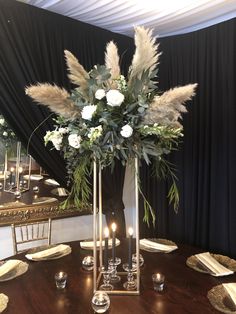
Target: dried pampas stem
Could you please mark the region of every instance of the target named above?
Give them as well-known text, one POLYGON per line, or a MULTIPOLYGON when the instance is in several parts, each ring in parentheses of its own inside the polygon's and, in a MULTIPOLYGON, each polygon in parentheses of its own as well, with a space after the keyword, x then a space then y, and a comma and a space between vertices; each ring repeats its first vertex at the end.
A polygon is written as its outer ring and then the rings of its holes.
POLYGON ((155 43, 155 38, 152 38, 152 30, 146 29, 143 27, 136 27, 135 30, 135 38, 134 36, 136 49, 135 52, 130 69, 129 80, 129 84, 133 79, 138 78, 140 78, 143 72, 149 70, 150 74, 156 67, 158 63, 158 59, 160 55, 160 52, 158 55, 158 47, 159 45, 155 43))
POLYGON ((69 72, 68 76, 72 83, 79 86, 82 91, 86 91, 88 87, 87 79, 88 80, 89 79, 89 75, 82 65, 81 65, 77 59, 72 53, 67 50, 64 51, 64 52, 67 65, 69 72))
POLYGON ((149 124, 157 123, 163 125, 170 125, 174 127, 180 127, 181 125, 177 120, 181 117, 181 113, 187 112, 186 108, 183 104, 187 101, 191 99, 195 94, 195 90, 198 84, 189 84, 184 86, 174 88, 167 91, 160 96, 155 96, 153 100, 149 107, 146 111, 144 118, 144 123, 149 124))
POLYGON ((50 109, 52 111, 59 115, 60 115, 67 119, 70 118, 77 118, 80 114, 80 110, 75 105, 72 100, 69 99, 70 95, 65 89, 57 86, 46 83, 44 84, 39 83, 36 85, 30 86, 25 89, 26 94, 30 96, 33 100, 41 104, 48 106, 50 109))
POLYGON ((115 45, 113 41, 112 41, 108 43, 106 47, 105 60, 105 65, 107 69, 110 69, 111 77, 111 78, 109 81, 111 87, 113 88, 117 88, 117 83, 114 81, 111 80, 115 80, 119 78, 120 74, 119 58, 117 46, 115 45))

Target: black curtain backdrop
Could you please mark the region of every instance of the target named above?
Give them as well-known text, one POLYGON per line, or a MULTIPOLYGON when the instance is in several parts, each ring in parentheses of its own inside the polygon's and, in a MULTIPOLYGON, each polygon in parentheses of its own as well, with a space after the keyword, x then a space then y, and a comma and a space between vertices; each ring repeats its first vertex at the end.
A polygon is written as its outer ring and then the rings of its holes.
MULTIPOLYGON (((96 64, 104 64, 104 53, 107 41, 114 40, 117 44, 121 58, 122 71, 126 72, 133 53, 133 40, 124 36, 112 33, 108 31, 82 23, 66 17, 22 3, 10 0, 0 0, 0 39, 1 43, 0 56, 0 109, 9 124, 18 135, 24 146, 27 146, 29 139, 33 132, 45 118, 49 116, 51 112, 45 107, 34 104, 24 91, 25 87, 36 82, 45 82, 54 83, 69 90, 71 86, 67 77, 66 66, 64 58, 64 49, 70 50, 88 71, 96 64)), ((66 171, 63 159, 57 151, 45 148, 43 140, 46 131, 53 128, 53 122, 51 118, 36 130, 31 139, 29 149, 30 154, 58 181, 66 187, 66 171)), ((109 205, 111 210, 123 209, 122 195, 124 175, 124 167, 118 165, 119 170, 115 170, 114 175, 107 171, 104 174, 104 206, 109 205), (111 203, 111 194, 116 196, 111 203)))
MULTIPOLYGON (((158 236, 196 245, 214 251, 225 253, 236 257, 236 211, 234 198, 236 157, 236 128, 235 89, 236 81, 235 42, 236 19, 189 34, 161 39, 160 49, 163 53, 160 59, 159 72, 159 85, 162 92, 174 86, 198 82, 197 96, 188 106, 188 112, 184 117, 184 138, 179 151, 169 156, 169 160, 176 164, 180 197, 179 213, 175 214, 166 197, 169 183, 159 182, 150 176, 150 169, 143 164, 141 168, 142 187, 157 214, 157 224, 155 228, 148 228, 142 223, 143 209, 140 210, 141 236, 158 236)), ((34 105, 24 93, 24 86, 38 82, 53 82, 68 89, 70 86, 67 78, 63 50, 67 49, 77 56, 87 70, 97 63, 103 64, 105 44, 110 40, 117 42, 125 71, 130 63, 133 52, 133 40, 71 19, 10 0, 0 0, 0 109, 25 146, 32 132, 50 113, 46 108, 34 105)), ((30 149, 32 156, 60 182, 65 184, 66 176, 63 160, 57 151, 50 151, 44 147, 43 136, 52 125, 51 119, 37 130, 32 138, 30 149)), ((121 195, 119 180, 123 181, 123 174, 118 170, 112 179, 106 178, 113 195, 121 195)), ((109 196, 106 196, 111 210, 123 206, 121 199, 112 207, 109 202, 109 196)))
POLYGON ((179 151, 171 155, 169 160, 176 164, 180 197, 180 204, 179 213, 175 214, 172 207, 168 205, 166 198, 169 184, 157 182, 154 178, 150 178, 150 168, 143 166, 141 172, 144 191, 150 200, 157 213, 157 227, 153 229, 142 228, 143 235, 165 237, 175 240, 196 245, 210 250, 228 254, 236 258, 236 205, 234 196, 236 185, 236 99, 235 95, 236 77, 236 18, 228 21, 199 31, 179 36, 165 38, 160 40, 160 49, 163 53, 160 59, 159 75, 160 89, 164 91, 175 86, 198 82, 197 96, 187 105, 188 111, 183 120, 184 130, 184 138, 179 151))

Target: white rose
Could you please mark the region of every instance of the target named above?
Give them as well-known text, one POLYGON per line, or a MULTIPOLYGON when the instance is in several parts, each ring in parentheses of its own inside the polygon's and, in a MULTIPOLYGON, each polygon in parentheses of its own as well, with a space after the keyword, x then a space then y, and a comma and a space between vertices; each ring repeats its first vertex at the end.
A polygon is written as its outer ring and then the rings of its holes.
POLYGON ((60 132, 58 133, 65 134, 69 132, 68 130, 68 127, 64 128, 61 127, 61 129, 60 127, 58 131, 60 132))
POLYGON ((76 134, 70 134, 68 137, 68 139, 69 145, 73 147, 74 148, 79 148, 80 146, 81 140, 81 136, 80 136, 76 134))
POLYGON ((8 135, 8 134, 5 130, 3 133, 3 136, 7 137, 8 135))
POLYGON ((88 105, 84 107, 83 108, 81 114, 83 119, 87 120, 91 120, 93 115, 97 108, 97 106, 95 105, 88 105))
POLYGON ((5 120, 2 118, 0 120, 0 125, 4 125, 5 120))
POLYGON ((124 95, 117 90, 111 90, 106 94, 107 104, 113 107, 116 106, 120 106, 124 100, 124 95))
POLYGON ((130 137, 132 135, 133 131, 132 127, 129 125, 127 124, 123 126, 120 132, 121 135, 126 138, 130 137))
POLYGON ((105 98, 105 90, 103 89, 98 89, 95 94, 95 98, 99 100, 101 100, 104 96, 105 98))

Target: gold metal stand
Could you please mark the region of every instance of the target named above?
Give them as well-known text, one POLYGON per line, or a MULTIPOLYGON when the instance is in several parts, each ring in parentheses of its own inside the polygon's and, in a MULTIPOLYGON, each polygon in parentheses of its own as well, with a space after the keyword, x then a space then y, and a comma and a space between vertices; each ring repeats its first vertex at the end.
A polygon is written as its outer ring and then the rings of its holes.
MULTIPOLYGON (((94 158, 93 167, 93 255, 94 259, 93 280, 93 289, 94 293, 99 290, 99 285, 102 279, 102 275, 101 271, 103 264, 103 253, 102 240, 103 236, 102 215, 102 171, 100 163, 97 164, 97 160, 94 158), (99 255, 98 257, 97 250, 97 240, 99 240, 99 255), (97 205, 97 190, 98 192, 98 208, 97 205), (97 188, 97 181, 98 183, 98 191, 97 188)), ((139 191, 138 186, 139 168, 139 164, 138 159, 139 158, 135 157, 134 162, 134 173, 135 181, 134 179, 135 189, 135 226, 136 246, 136 253, 139 258, 139 191)), ((133 274, 135 275, 136 289, 129 291, 124 289, 120 290, 105 291, 109 294, 114 295, 140 295, 140 262, 138 257, 137 259, 137 270, 133 274)), ((122 278, 127 278, 127 272, 116 272, 122 278)))

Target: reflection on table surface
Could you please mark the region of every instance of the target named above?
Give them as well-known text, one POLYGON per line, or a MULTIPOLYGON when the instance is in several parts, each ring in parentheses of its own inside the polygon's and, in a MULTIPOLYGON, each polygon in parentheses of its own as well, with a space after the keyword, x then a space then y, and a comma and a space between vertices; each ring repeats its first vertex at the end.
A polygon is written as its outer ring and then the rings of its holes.
MULTIPOLYGON (((178 244, 179 249, 168 254, 164 253, 154 253, 141 251, 144 258, 144 265, 141 269, 141 294, 138 296, 110 296, 111 304, 108 314, 126 314, 130 313, 145 314, 155 313, 162 314, 174 314, 195 313, 199 314, 220 313, 212 307, 207 298, 207 292, 214 287, 222 283, 236 281, 235 274, 230 276, 217 278, 206 274, 200 273, 186 266, 186 261, 189 256, 201 252, 199 249, 185 245, 178 244), (161 292, 153 291, 152 274, 157 272, 165 275, 165 289, 161 292)), ((28 262, 30 266, 26 274, 9 281, 0 283, 0 291, 9 297, 9 303, 6 313, 15 314, 23 313, 28 314, 40 313, 49 314, 59 313, 64 314, 71 314, 75 313, 88 314, 92 314, 91 301, 93 293, 93 273, 83 270, 81 264, 84 257, 92 254, 80 248, 79 241, 68 243, 72 248, 72 253, 59 259, 47 261, 33 262, 27 261, 23 253, 15 257, 28 262), (55 286, 54 274, 62 270, 68 274, 68 279, 66 288, 58 291, 55 286)), ((127 241, 121 239, 121 244, 117 249, 117 256, 121 257, 122 263, 127 262, 127 257, 128 245, 127 241)))
MULTIPOLYGON (((46 177, 42 177, 42 179, 38 181, 36 180, 31 180, 30 183, 30 187, 28 191, 21 193, 21 196, 18 200, 14 194, 14 190, 11 192, 5 192, 2 187, 2 189, 0 192, 0 208, 7 207, 5 208, 14 207, 19 207, 27 205, 31 205, 38 202, 37 201, 38 199, 43 197, 52 198, 54 199, 54 203, 57 202, 61 201, 65 199, 65 196, 59 197, 59 193, 55 194, 56 190, 57 192, 58 187, 55 188, 55 186, 56 185, 44 183, 50 178, 46 177)), ((1 183, 3 183, 2 180, 1 183)))
POLYGON ((22 194, 21 192, 21 197, 17 199, 14 193, 5 192, 2 187, 0 191, 0 226, 7 225, 14 223, 19 223, 23 222, 48 218, 59 218, 91 214, 91 209, 92 207, 80 209, 79 210, 73 206, 64 210, 60 209, 60 205, 66 198, 65 194, 69 193, 68 191, 59 186, 54 184, 54 180, 53 180, 47 176, 43 176, 43 179, 38 181, 36 180, 30 180, 30 189, 22 194), (48 182, 49 178, 51 180, 48 182))

